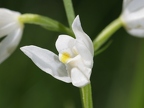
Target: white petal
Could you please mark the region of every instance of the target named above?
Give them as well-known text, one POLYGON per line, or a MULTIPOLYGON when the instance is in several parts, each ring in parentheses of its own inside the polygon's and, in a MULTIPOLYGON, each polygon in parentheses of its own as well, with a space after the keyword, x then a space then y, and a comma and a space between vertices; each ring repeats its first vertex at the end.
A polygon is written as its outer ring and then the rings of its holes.
POLYGON ((19 20, 17 19, 21 14, 18 12, 14 11, 3 8, 0 8, 0 23, 1 21, 0 25, 1 27, 1 23, 3 26, 3 24, 11 22, 16 22, 19 20))
POLYGON ((17 28, 17 29, 10 33, 0 44, 0 63, 1 63, 12 54, 18 45, 21 39, 23 30, 22 28, 17 28))
POLYGON ((67 53, 70 57, 74 57, 76 55, 73 53, 73 49, 72 49, 75 44, 75 41, 77 41, 73 38, 67 35, 60 35, 57 40, 56 42, 56 46, 55 44, 57 51, 58 49, 60 59, 62 54, 63 56, 63 53, 67 53))
POLYGON ((88 49, 89 49, 93 56, 94 53, 93 44, 90 38, 83 30, 81 26, 80 20, 78 15, 74 20, 72 26, 72 28, 77 40, 85 44, 88 49))
POLYGON ((90 52, 87 47, 82 44, 78 42, 76 42, 75 46, 79 55, 81 56, 84 61, 85 65, 90 68, 92 68, 93 64, 93 56, 90 52))
POLYGON ((4 15, 6 17, 10 15, 20 15, 20 13, 15 11, 10 10, 5 8, 0 8, 0 15, 4 15))
POLYGON ((4 27, 0 27, 0 37, 2 37, 6 35, 7 35, 18 27, 16 23, 14 22, 12 22, 8 24, 3 26, 4 27))
POLYGON ((19 21, 18 20, 19 15, 20 17, 20 13, 6 9, 2 8, 0 8, 0 37, 1 37, 5 35, 7 35, 18 27, 20 27, 21 26, 19 21))
POLYGON ((123 0, 123 8, 124 10, 127 6, 127 4, 128 6, 130 2, 134 0, 123 0))
POLYGON ((60 35, 57 40, 56 42, 56 46, 55 44, 57 50, 59 53, 62 52, 62 51, 73 47, 75 43, 75 39, 67 35, 60 35))
POLYGON ((71 80, 66 70, 66 69, 65 65, 60 62, 57 55, 52 52, 48 50, 44 49, 41 48, 36 46, 30 45, 31 46, 25 46, 20 48, 37 66, 42 70, 51 75, 57 79, 59 79, 60 80, 68 83, 72 81, 71 80))
POLYGON ((142 8, 144 8, 144 0, 124 0, 123 4, 123 8, 126 9, 127 9, 132 12, 139 10, 142 8))
POLYGON ((88 79, 90 79, 91 73, 91 68, 88 67, 84 62, 84 61, 80 55, 77 55, 77 56, 69 60, 67 64, 66 63, 67 70, 70 74, 72 72, 70 71, 74 68, 75 68, 79 69, 84 76, 88 79))
POLYGON ((128 30, 129 34, 130 34, 137 37, 143 38, 144 36, 144 28, 140 29, 141 28, 135 28, 128 30))
POLYGON ((89 79, 78 69, 77 68, 73 68, 71 71, 71 76, 72 84, 77 87, 82 87, 88 84, 89 83, 90 83, 89 79))

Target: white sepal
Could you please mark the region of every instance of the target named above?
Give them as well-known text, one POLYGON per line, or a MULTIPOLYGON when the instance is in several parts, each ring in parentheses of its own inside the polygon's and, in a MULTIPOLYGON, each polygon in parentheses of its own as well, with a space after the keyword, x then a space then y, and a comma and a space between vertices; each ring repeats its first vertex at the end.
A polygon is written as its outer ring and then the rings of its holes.
POLYGON ((0 8, 0 37, 7 35, 11 32, 18 28, 22 28, 19 26, 22 26, 18 20, 18 18, 20 15, 20 13, 18 12, 12 11, 4 8, 0 8))
POLYGON ((37 66, 42 70, 47 73, 60 80, 68 83, 72 81, 71 80, 66 70, 66 69, 65 65, 60 62, 57 55, 52 52, 48 50, 44 49, 41 48, 36 46, 30 45, 31 46, 25 46, 20 48, 37 66))
POLYGON ((79 15, 77 15, 73 22, 72 27, 74 33, 77 40, 78 41, 85 44, 85 46, 89 49, 92 54, 93 56, 94 54, 93 44, 90 38, 83 30, 81 26, 81 21, 80 23, 79 15))
POLYGON ((18 45, 21 39, 23 30, 20 28, 19 28, 15 30, 9 34, 8 35, 8 36, 3 39, 1 43, 0 41, 0 64, 6 59, 14 52, 18 45))

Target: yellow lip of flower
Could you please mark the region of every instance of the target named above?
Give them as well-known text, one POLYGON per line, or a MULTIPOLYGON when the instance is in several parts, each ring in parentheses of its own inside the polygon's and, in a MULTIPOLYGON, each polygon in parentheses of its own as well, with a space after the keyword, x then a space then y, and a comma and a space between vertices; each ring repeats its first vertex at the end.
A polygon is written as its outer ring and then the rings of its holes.
POLYGON ((70 58, 70 54, 66 52, 63 52, 60 56, 60 58, 59 58, 62 63, 67 63, 67 62, 70 58))

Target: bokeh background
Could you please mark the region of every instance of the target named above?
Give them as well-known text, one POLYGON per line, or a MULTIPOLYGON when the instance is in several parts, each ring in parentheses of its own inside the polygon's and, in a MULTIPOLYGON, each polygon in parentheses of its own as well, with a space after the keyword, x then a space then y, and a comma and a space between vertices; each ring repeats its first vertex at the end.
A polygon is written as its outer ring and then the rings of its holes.
MULTIPOLYGON (((59 34, 59 33, 48 31, 44 29, 39 26, 26 24, 21 42, 16 51, 4 62, 0 66, 0 108, 82 108, 79 90, 80 89, 73 86, 57 80, 52 77, 44 72, 34 65, 32 61, 21 52, 19 48, 25 45, 36 45, 53 51, 57 53, 55 46, 55 42, 59 34)), ((93 71, 91 77, 92 88, 93 94, 93 98, 94 108, 144 108, 144 39, 135 37, 128 35, 124 28, 121 28, 111 37, 112 43, 105 51, 94 58, 94 64, 93 71)), ((73 2, 75 13, 80 15, 82 26, 85 31, 93 40, 101 30, 112 21, 120 15, 122 7, 122 0, 73 0, 73 2)), ((64 24, 68 26, 64 8, 62 0, 0 0, 0 7, 6 8, 24 13, 34 13, 47 16, 59 21, 64 24)))

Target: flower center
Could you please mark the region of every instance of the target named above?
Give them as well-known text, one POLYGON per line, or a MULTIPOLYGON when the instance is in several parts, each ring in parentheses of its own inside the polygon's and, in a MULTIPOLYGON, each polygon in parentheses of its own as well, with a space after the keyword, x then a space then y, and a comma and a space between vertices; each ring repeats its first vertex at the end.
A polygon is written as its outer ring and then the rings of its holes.
POLYGON ((67 63, 67 62, 70 58, 70 54, 66 52, 63 52, 60 56, 60 61, 63 63, 67 63))

